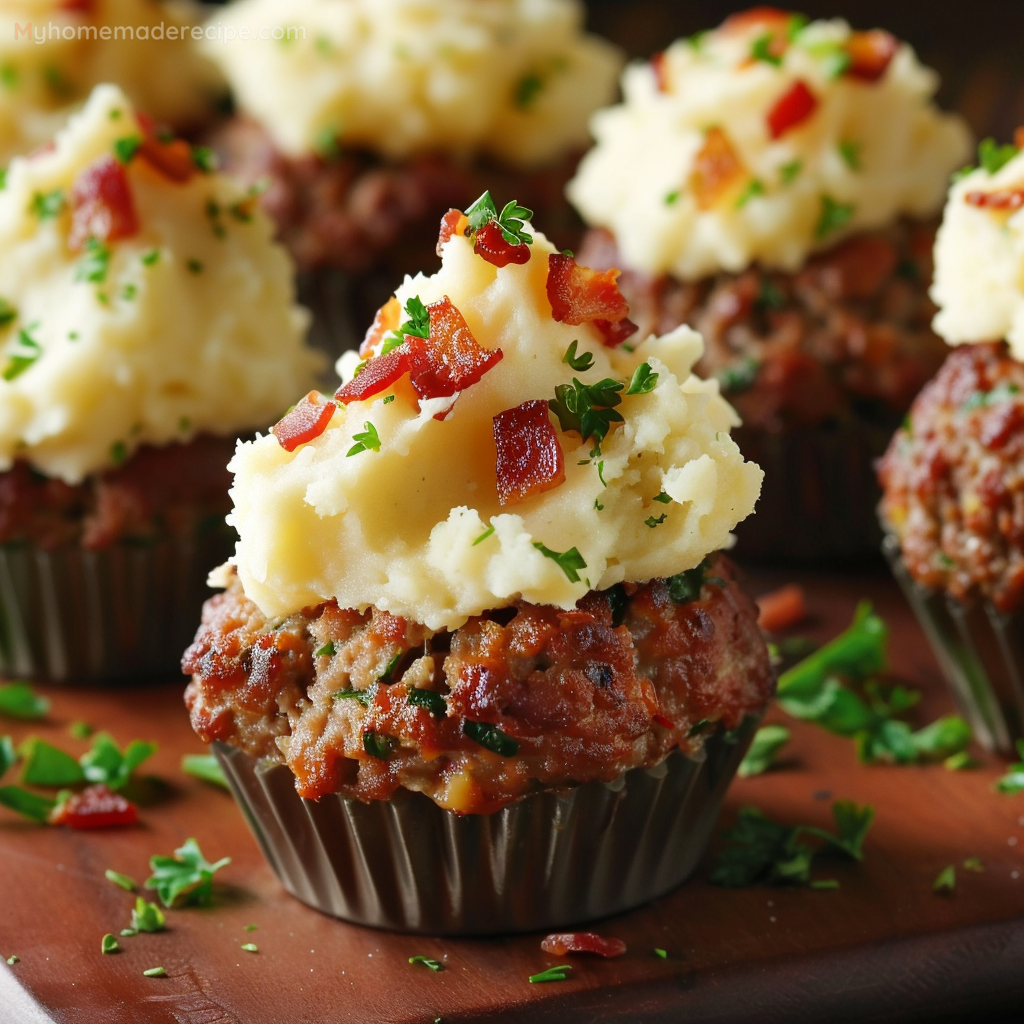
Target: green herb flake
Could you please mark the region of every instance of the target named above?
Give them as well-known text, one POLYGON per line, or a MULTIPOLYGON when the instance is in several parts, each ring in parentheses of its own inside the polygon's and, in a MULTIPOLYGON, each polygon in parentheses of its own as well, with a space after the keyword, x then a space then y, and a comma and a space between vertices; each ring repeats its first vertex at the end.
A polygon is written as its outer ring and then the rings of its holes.
POLYGON ((531 984, 538 983, 546 983, 566 980, 570 975, 572 968, 568 965, 560 965, 546 970, 537 974, 531 975, 528 979, 531 984))
POLYGON ((215 153, 209 146, 193 146, 191 152, 193 164, 202 172, 209 175, 218 169, 218 161, 215 153))
POLYGON ((624 421, 622 416, 614 407, 621 403, 620 393, 625 385, 607 377, 594 384, 587 385, 574 377, 571 384, 556 385, 555 398, 549 402, 549 407, 556 416, 563 431, 575 431, 579 433, 583 441, 593 440, 598 445, 602 442, 613 424, 624 421))
POLYGON ((745 778, 761 774, 774 765, 780 752, 791 738, 790 730, 781 725, 767 725, 758 729, 745 756, 740 764, 738 771, 739 776, 745 778))
POLYGON ((737 395, 745 392, 754 386, 760 373, 762 365, 760 361, 752 357, 743 357, 715 371, 714 377, 718 380, 722 395, 737 395))
POLYGON ((378 678, 378 682, 384 685, 390 685, 394 681, 393 676, 405 652, 400 650, 390 658, 383 672, 378 678))
POLYGON ((515 756, 519 749, 519 742, 493 725, 467 720, 463 724, 463 733, 475 742, 501 756, 508 757, 515 756))
POLYGON ((655 495, 652 500, 661 503, 670 504, 673 500, 666 492, 662 491, 655 495))
POLYGON ((141 146, 143 141, 141 136, 137 135, 132 135, 116 139, 113 144, 113 151, 116 158, 121 164, 126 165, 130 164, 141 146))
POLYGON ((90 749, 78 760, 89 783, 103 783, 113 790, 118 790, 127 785, 134 771, 157 751, 157 743, 135 739, 130 741, 123 751, 108 733, 100 733, 95 736, 90 749))
POLYGON ((668 955, 667 951, 662 948, 654 948, 653 952, 655 956, 661 959, 667 959, 668 955))
POLYGON ((838 880, 834 879, 820 879, 812 880, 809 884, 811 889, 828 891, 829 890, 836 890, 840 888, 840 884, 838 880))
POLYGON ((862 143, 850 141, 840 141, 837 148, 841 158, 847 167, 852 171, 858 172, 862 170, 861 153, 863 147, 862 143))
POLYGON ((431 971, 437 973, 442 972, 446 969, 440 961, 421 955, 416 955, 409 958, 408 963, 415 965, 421 965, 431 971))
POLYGON ((373 731, 365 731, 362 735, 363 750, 372 757, 386 761, 390 760, 399 745, 399 741, 396 737, 386 734, 373 731))
POLYGON ((578 340, 573 340, 563 355, 562 362, 567 364, 574 370, 578 372, 584 372, 592 367, 594 361, 593 356, 590 352, 577 353, 578 340))
POLYGON ((75 721, 70 724, 68 728, 68 733, 73 739, 83 740, 87 739, 93 734, 94 730, 93 726, 83 721, 75 721))
POLYGON ((359 702, 362 706, 367 707, 371 701, 372 691, 368 690, 362 690, 351 688, 336 691, 332 695, 332 699, 336 700, 345 699, 353 699, 359 702))
POLYGON ((339 130, 337 126, 329 125, 319 130, 316 134, 313 141, 313 152, 326 162, 336 161, 341 155, 341 148, 339 140, 339 130))
POLYGON ((496 222, 505 241, 510 245, 531 244, 534 236, 525 231, 525 222, 532 218, 533 211, 520 205, 514 200, 508 201, 499 213, 489 190, 485 192, 466 209, 465 213, 472 231, 477 231, 492 221, 496 222))
POLYGON ((142 896, 138 896, 131 914, 130 928, 136 932, 154 933, 163 930, 166 924, 166 919, 162 910, 154 903, 145 900, 142 896))
POLYGON ((776 44, 776 37, 773 32, 769 31, 755 39, 751 47, 750 56, 752 60, 769 64, 777 67, 782 64, 782 56, 774 52, 776 44))
POLYGON ((782 186, 787 186, 793 183, 800 174, 803 168, 802 160, 796 159, 785 164, 780 167, 780 182, 782 186))
POLYGON ((16 319, 17 315, 17 310, 10 302, 0 297, 0 327, 6 326, 16 319))
POLYGON ((254 924, 248 924, 244 927, 246 932, 252 932, 258 930, 258 926, 254 924))
POLYGON ((78 785, 85 781, 85 775, 78 761, 69 754, 38 738, 31 738, 21 747, 22 761, 21 783, 28 785, 58 788, 78 785))
POLYGON ((13 966, 20 962, 20 957, 15 954, 13 954, 6 958, 6 962, 9 966, 13 966))
POLYGON ((958 771, 971 769, 979 767, 979 762, 974 759, 967 750, 962 750, 945 758, 943 762, 945 769, 952 771, 958 771))
POLYGON ((956 873, 955 866, 951 864, 945 867, 939 874, 934 881, 932 887, 934 893, 951 893, 955 890, 956 884, 956 873))
POLYGON ((1015 157, 1019 151, 1017 147, 1011 144, 1000 145, 992 137, 987 137, 978 144, 978 163, 990 175, 994 175, 1015 157))
POLYGON ((0 805, 31 820, 41 824, 47 822, 50 814, 56 806, 56 801, 36 794, 19 786, 8 785, 0 788, 0 805))
POLYGON ((969 857, 964 860, 962 865, 963 869, 975 873, 983 873, 985 869, 984 864, 980 858, 976 857, 969 857))
POLYGON ((702 734, 713 724, 711 719, 705 718, 699 720, 693 725, 690 728, 687 733, 687 738, 693 738, 702 734))
POLYGON ((492 524, 487 527, 481 534, 474 539, 471 546, 477 546, 495 533, 495 526, 492 524))
POLYGON ((673 601, 680 604, 689 603, 699 599, 704 586, 710 583, 723 583, 718 578, 709 576, 710 562, 706 559, 693 568, 666 579, 669 594, 673 601))
POLYGON ((175 850, 173 857, 156 855, 150 858, 151 877, 145 882, 146 888, 155 889, 163 905, 170 908, 180 896, 182 905, 195 905, 208 906, 212 900, 212 887, 213 875, 232 861, 228 856, 213 863, 207 861, 194 838, 188 838, 183 845, 175 850))
POLYGON ((112 869, 106 869, 103 876, 109 881, 128 892, 135 892, 137 888, 136 882, 128 876, 112 869))
POLYGON ((101 953, 105 955, 117 953, 123 951, 115 936, 110 933, 106 933, 101 940, 101 953))
POLYGON ((211 754, 187 754, 182 756, 181 765, 181 770, 186 774, 225 789, 229 788, 224 772, 215 756, 211 754))
POLYGON ((544 82, 540 75, 531 72, 523 75, 515 85, 513 93, 513 102, 516 108, 525 111, 532 107, 543 90, 544 82))
POLYGON ((132 937, 137 935, 138 931, 133 928, 124 928, 119 931, 120 936, 125 937, 132 937))
POLYGON ((407 702, 411 705, 425 708, 436 718, 444 718, 447 713, 447 701, 443 695, 431 690, 411 687, 407 695, 407 702))
POLYGON ((258 953, 258 946, 254 943, 245 943, 240 946, 241 950, 251 953, 258 953))
POLYGON ((64 209, 66 205, 66 198, 63 191, 59 188, 46 193, 34 193, 31 205, 31 211, 41 220, 55 219, 64 209))
POLYGON ((335 644, 330 641, 328 641, 314 652, 314 657, 333 657, 337 652, 335 644))
POLYGON ((765 195, 765 186, 760 179, 752 178, 745 186, 740 193, 735 202, 735 206, 738 210, 744 208, 752 198, 765 195))
POLYGON ((143 971, 143 976, 153 978, 166 976, 166 972, 165 968, 161 966, 157 966, 143 971))
POLYGON ((0 778, 12 767, 17 763, 18 757, 11 736, 2 736, 0 739, 0 778))
POLYGON ((4 380, 13 381, 37 362, 43 353, 43 346, 33 338, 30 333, 37 325, 33 324, 26 328, 18 331, 15 344, 11 351, 8 361, 1 374, 4 380))
POLYGON ((204 267, 201 261, 193 258, 186 261, 186 266, 189 272, 197 275, 203 272, 204 267))
POLYGON ((818 222, 815 229, 815 238, 819 240, 823 239, 845 227, 851 220, 855 212, 855 204, 842 204, 826 194, 821 196, 821 209, 818 222))
POLYGON ((555 562, 562 570, 570 582, 575 583, 580 582, 579 570, 587 568, 587 564, 575 546, 564 552, 558 552, 549 548, 539 541, 534 541, 533 545, 541 554, 555 562))
POLYGON ((653 371, 646 361, 637 366, 632 375, 625 392, 626 395, 638 395, 650 393, 657 385, 659 374, 653 371))
POLYGON ((75 275, 75 281, 95 283, 102 283, 106 281, 109 269, 111 251, 104 243, 94 237, 88 237, 85 246, 85 253, 77 265, 75 275))
POLYGON ((155 265, 160 260, 160 249, 153 249, 149 250, 141 256, 141 261, 146 267, 155 265))
POLYGON ((1006 773, 997 780, 993 785, 994 790, 1005 795, 1013 795, 1024 791, 1024 739, 1016 739, 1016 746, 1017 753, 1020 760, 1016 763, 1010 765, 1006 773))
POLYGON ((354 443, 345 454, 350 457, 365 451, 372 451, 376 452, 380 450, 381 442, 376 429, 370 421, 364 421, 364 431, 353 433, 353 439, 354 443))
POLYGON ((969 412, 982 408, 988 408, 999 403, 1013 398, 1019 394, 1019 387, 1011 382, 1003 382, 988 391, 974 390, 960 406, 960 411, 969 412))
POLYGON ((29 721, 44 719, 51 708, 49 699, 36 693, 29 683, 22 681, 15 681, 0 685, 0 716, 29 721))
POLYGON ((664 522, 667 518, 667 513, 664 513, 657 517, 651 516, 644 520, 646 526, 653 529, 664 522))
POLYGON ((672 206, 676 204, 680 198, 681 194, 680 190, 673 190, 666 194, 663 201, 666 206, 672 206))

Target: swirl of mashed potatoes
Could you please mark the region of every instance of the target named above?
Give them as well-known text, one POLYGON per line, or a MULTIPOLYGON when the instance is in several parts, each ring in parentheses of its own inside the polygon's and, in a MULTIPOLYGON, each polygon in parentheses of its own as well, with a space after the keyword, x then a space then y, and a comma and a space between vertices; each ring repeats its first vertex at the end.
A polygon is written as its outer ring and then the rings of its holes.
POLYGON ((296 0, 285 7, 274 0, 243 0, 214 15, 208 24, 221 35, 206 48, 228 77, 241 111, 262 124, 281 151, 294 158, 338 144, 364 148, 396 160, 426 151, 489 156, 515 167, 535 167, 588 144, 586 117, 613 98, 621 60, 616 47, 583 31, 584 5, 577 0, 296 0), (279 39, 256 37, 267 25, 285 35, 279 39))
POLYGON ((596 113, 591 122, 596 141, 567 190, 570 198, 589 225, 612 231, 629 268, 691 280, 722 271, 737 272, 754 263, 788 272, 797 269, 811 253, 855 232, 882 226, 902 215, 921 217, 938 212, 951 171, 965 161, 970 136, 961 118, 942 112, 932 103, 939 77, 920 64, 912 49, 883 31, 854 32, 844 20, 811 21, 768 8, 759 8, 728 19, 719 29, 676 42, 649 63, 628 67, 623 77, 624 103, 596 113))
MULTIPOLYGON (((518 599, 570 609, 589 590, 683 572, 730 543, 730 531, 752 511, 762 480, 760 468, 744 460, 728 431, 739 421, 714 382, 700 380, 690 372, 702 349, 701 338, 687 326, 661 336, 609 345, 608 324, 570 316, 554 319, 558 273, 573 262, 539 235, 517 247, 525 262, 496 266, 478 252, 470 231, 457 230, 440 246, 442 265, 436 275, 407 278, 389 307, 414 316, 420 302, 429 310, 431 344, 440 310, 449 309, 444 322, 457 325, 450 366, 487 365, 477 381, 448 397, 418 396, 406 373, 375 389, 360 382, 390 377, 381 371, 395 362, 394 337, 374 328, 361 352, 369 362, 353 377, 355 354, 338 361, 350 400, 320 408, 330 419, 287 446, 273 433, 240 445, 232 462, 234 510, 229 518, 240 535, 234 560, 246 594, 269 616, 285 615, 336 597, 341 608, 376 607, 438 629, 455 629, 472 616, 518 599), (534 452, 525 467, 526 491, 510 498, 500 455, 506 418, 523 409, 540 410, 540 420, 509 444, 513 453, 534 452), (566 415, 570 406, 578 413, 611 408, 603 438, 591 432, 595 422, 566 415)), ((614 272, 598 279, 614 293, 614 272)), ((595 272, 573 268, 585 280, 595 272)))
POLYGON ((291 263, 250 192, 221 175, 198 167, 206 161, 183 142, 160 141, 118 88, 101 85, 48 149, 11 162, 0 202, 0 470, 21 458, 42 473, 75 484, 92 472, 122 463, 138 445, 188 441, 199 432, 232 436, 273 421, 314 378, 319 358, 302 344, 308 314, 295 305, 291 263))

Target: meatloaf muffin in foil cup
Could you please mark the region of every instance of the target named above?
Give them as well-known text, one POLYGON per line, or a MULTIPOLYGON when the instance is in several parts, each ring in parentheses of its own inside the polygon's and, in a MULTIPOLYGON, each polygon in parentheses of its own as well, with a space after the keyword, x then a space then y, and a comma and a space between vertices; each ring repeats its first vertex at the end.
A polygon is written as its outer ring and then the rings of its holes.
POLYGON ((431 266, 438 210, 468 206, 486 187, 498 194, 514 194, 562 236, 575 220, 562 193, 588 140, 587 116, 613 99, 622 59, 614 45, 584 31, 585 5, 579 0, 294 0, 284 10, 278 0, 242 0, 214 15, 220 37, 207 44, 208 55, 221 67, 233 90, 238 112, 208 139, 227 170, 262 190, 261 202, 300 267, 300 299, 314 311, 313 341, 335 356, 357 344, 363 328, 403 276, 431 266), (241 32, 257 24, 275 26, 282 39, 244 39, 241 32))
POLYGON ((954 347, 936 377, 923 389, 879 466, 884 493, 880 508, 889 559, 925 629, 956 698, 979 740, 992 749, 1011 754, 1014 740, 1024 736, 1024 440, 1024 296, 1021 255, 1024 232, 1024 159, 1015 146, 997 146, 989 140, 978 149, 981 166, 952 187, 937 240, 934 297, 939 307, 935 328, 954 347))
POLYGON ((855 32, 843 21, 814 21, 763 6, 730 18, 717 29, 673 44, 646 64, 628 67, 623 79, 624 102, 592 118, 596 144, 583 160, 567 194, 590 227, 579 258, 593 267, 622 267, 621 288, 641 329, 662 333, 683 322, 701 332, 706 348, 696 372, 717 379, 744 423, 734 435, 744 454, 762 464, 766 477, 757 516, 739 529, 737 555, 784 560, 851 560, 876 551, 880 538, 874 510, 879 493, 872 466, 920 388, 940 366, 945 348, 929 326, 935 310, 928 296, 935 222, 950 174, 968 158, 969 135, 960 118, 940 112, 932 102, 938 76, 920 64, 910 47, 883 31, 855 32))
POLYGON ((692 375, 701 340, 689 327, 638 341, 613 274, 584 268, 487 193, 465 213, 453 209, 442 219, 440 272, 408 279, 378 313, 359 354, 338 361, 342 382, 332 398, 308 396, 264 437, 240 446, 230 466, 238 545, 183 662, 192 725, 218 752, 233 790, 271 864, 291 892, 318 909, 368 925, 435 933, 491 933, 570 924, 632 907, 681 883, 702 853, 725 789, 773 690, 773 675, 753 605, 721 550, 756 500, 762 472, 743 458, 729 434, 736 417, 714 384, 692 375))
POLYGON ((0 672, 60 681, 122 679, 175 672, 208 571, 230 554, 233 535, 223 519, 230 508, 228 463, 237 437, 274 421, 301 390, 314 382, 320 359, 302 343, 306 314, 295 305, 289 257, 272 239, 272 226, 240 185, 201 169, 189 144, 157 134, 117 87, 101 85, 45 151, 11 163, 0 199, 0 557, 0 672))

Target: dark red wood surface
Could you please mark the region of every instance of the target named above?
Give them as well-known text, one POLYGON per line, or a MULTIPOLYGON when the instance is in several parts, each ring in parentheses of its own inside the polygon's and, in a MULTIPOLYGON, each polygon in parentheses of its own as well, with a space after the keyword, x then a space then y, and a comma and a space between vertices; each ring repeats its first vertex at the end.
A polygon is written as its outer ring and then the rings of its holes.
MULTIPOLYGON (((103 691, 43 688, 54 704, 45 724, 0 723, 17 741, 36 733, 77 753, 86 743, 69 738, 67 726, 78 719, 109 730, 123 743, 135 737, 159 740, 160 749, 147 767, 164 785, 136 828, 87 834, 23 823, 0 809, 0 954, 21 957, 13 968, 0 963, 0 1023, 51 1021, 61 1024, 298 1024, 302 1022, 423 1024, 479 1021, 588 1022, 597 1020, 806 1022, 1024 1019, 1024 797, 997 796, 990 788, 1003 766, 982 754, 980 769, 952 773, 942 767, 871 767, 857 764, 852 743, 771 713, 793 728, 793 740, 779 769, 732 785, 722 826, 749 802, 782 821, 830 824, 830 797, 869 802, 878 810, 863 864, 835 863, 840 890, 720 889, 706 883, 712 852, 690 884, 650 906, 601 923, 599 931, 625 939, 629 952, 615 961, 575 957, 570 981, 532 986, 527 977, 560 961, 540 952, 539 935, 493 940, 438 940, 376 932, 326 918, 285 894, 263 861, 230 795, 180 773, 181 754, 201 751, 181 704, 180 682, 154 688, 103 691), (169 911, 166 932, 121 939, 123 953, 101 956, 100 937, 128 925, 134 897, 103 879, 107 867, 144 880, 152 853, 169 853, 193 835, 209 858, 232 857, 217 879, 214 907, 169 911), (980 856, 984 873, 959 872, 955 894, 935 895, 931 885, 943 867, 980 856), (436 974, 406 961, 416 953, 443 960, 447 970, 436 974), (167 978, 145 978, 144 969, 163 965, 167 978), (247 941, 258 944, 257 954, 240 950, 247 941)), ((801 575, 814 616, 799 632, 825 639, 847 624, 859 597, 869 596, 893 626, 893 666, 927 690, 920 721, 951 709, 924 639, 891 582, 880 573, 846 577, 801 575)), ((756 574, 755 593, 792 577, 756 574)))

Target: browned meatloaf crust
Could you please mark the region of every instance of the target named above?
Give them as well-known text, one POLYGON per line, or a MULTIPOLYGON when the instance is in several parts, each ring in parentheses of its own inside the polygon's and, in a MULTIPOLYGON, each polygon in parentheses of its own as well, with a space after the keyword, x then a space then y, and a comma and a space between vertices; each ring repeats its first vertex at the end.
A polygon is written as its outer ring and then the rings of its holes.
POLYGON ((882 521, 898 537, 907 570, 923 585, 944 590, 962 600, 980 593, 1005 612, 1019 607, 1024 596, 1024 366, 1010 356, 1004 344, 963 345, 952 350, 936 378, 926 386, 914 403, 904 426, 895 434, 878 470, 884 493, 881 508, 882 521))
POLYGON ((435 632, 377 609, 362 614, 328 603, 270 623, 245 596, 238 581, 207 602, 197 638, 184 656, 183 670, 194 677, 185 694, 194 728, 205 741, 223 740, 256 756, 284 760, 295 774, 298 794, 313 799, 335 792, 365 800, 385 799, 400 786, 424 792, 444 807, 464 813, 486 813, 541 787, 615 778, 628 768, 659 763, 673 748, 698 749, 706 732, 737 727, 746 715, 762 711, 773 690, 773 677, 753 602, 738 588, 730 562, 719 556, 709 567, 685 575, 701 589, 692 601, 663 579, 589 594, 571 611, 522 603, 474 618, 453 632, 435 632), (502 752, 493 752, 466 733, 488 728, 502 752))
POLYGON ((236 444, 233 439, 202 436, 188 443, 162 446, 142 446, 121 466, 90 477, 76 486, 39 474, 21 460, 0 475, 0 543, 29 542, 48 550, 66 543, 80 543, 87 549, 100 549, 126 538, 138 539, 168 534, 188 535, 207 520, 222 520, 230 510, 228 491, 232 478, 226 467, 236 444))
MULTIPOLYGON (((775 432, 865 416, 895 425, 924 383, 936 372, 946 353, 945 345, 929 328, 935 309, 926 294, 931 280, 934 225, 903 221, 883 230, 856 235, 817 255, 796 273, 768 272, 755 267, 738 274, 723 273, 691 283, 624 270, 619 282, 642 336, 649 331, 662 333, 686 322, 704 336, 705 354, 695 370, 701 377, 716 376, 747 428, 775 432)), ((588 231, 579 258, 583 264, 603 268, 621 265, 613 238, 605 231, 588 231)))

